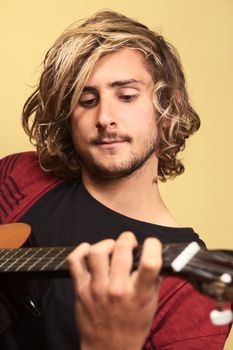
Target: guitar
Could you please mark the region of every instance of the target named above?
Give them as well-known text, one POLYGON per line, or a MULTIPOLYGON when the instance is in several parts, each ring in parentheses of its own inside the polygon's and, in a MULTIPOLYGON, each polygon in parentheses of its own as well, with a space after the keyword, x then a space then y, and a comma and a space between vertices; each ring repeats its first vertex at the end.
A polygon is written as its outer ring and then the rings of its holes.
MULTIPOLYGON (((216 299, 217 303, 217 310, 213 310, 210 316, 214 324, 223 324, 232 322, 232 312, 229 310, 222 311, 223 302, 228 301, 233 302, 233 251, 221 250, 208 250, 200 246, 195 242, 182 244, 164 244, 162 253, 163 259, 163 264, 161 272, 161 276, 174 275, 179 276, 187 280, 202 293, 216 299)), ((29 225, 21 223, 14 224, 0 225, 0 278, 6 280, 19 278, 23 279, 51 277, 62 278, 70 276, 66 258, 75 247, 21 247, 29 237, 31 230, 29 225)), ((136 269, 140 258, 140 247, 134 250, 134 260, 133 269, 136 269)))

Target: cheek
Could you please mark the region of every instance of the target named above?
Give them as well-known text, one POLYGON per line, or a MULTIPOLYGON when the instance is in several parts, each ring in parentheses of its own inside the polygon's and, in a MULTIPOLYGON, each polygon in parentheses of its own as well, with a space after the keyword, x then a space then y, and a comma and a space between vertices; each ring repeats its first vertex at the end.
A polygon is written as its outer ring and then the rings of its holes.
POLYGON ((76 149, 79 150, 84 143, 84 138, 85 134, 82 131, 82 127, 80 121, 76 119, 78 118, 72 117, 71 120, 70 124, 71 126, 71 132, 73 143, 76 149))
POLYGON ((156 128, 156 115, 154 107, 152 103, 150 104, 144 104, 137 106, 132 114, 132 120, 131 118, 132 127, 137 129, 142 132, 142 131, 150 133, 156 128))
POLYGON ((83 118, 78 117, 74 115, 73 115, 71 119, 71 125, 72 135, 73 137, 77 136, 77 133, 80 136, 82 136, 83 132, 81 131, 86 129, 85 123, 85 119, 83 118))

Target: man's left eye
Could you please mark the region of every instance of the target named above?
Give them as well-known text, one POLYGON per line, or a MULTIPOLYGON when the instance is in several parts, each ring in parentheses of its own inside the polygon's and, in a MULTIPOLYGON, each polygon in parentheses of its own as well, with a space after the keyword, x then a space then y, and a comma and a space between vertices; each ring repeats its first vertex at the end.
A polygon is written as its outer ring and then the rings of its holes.
POLYGON ((136 94, 132 95, 120 95, 120 99, 126 102, 129 102, 135 99, 135 97, 136 99, 138 95, 136 94))

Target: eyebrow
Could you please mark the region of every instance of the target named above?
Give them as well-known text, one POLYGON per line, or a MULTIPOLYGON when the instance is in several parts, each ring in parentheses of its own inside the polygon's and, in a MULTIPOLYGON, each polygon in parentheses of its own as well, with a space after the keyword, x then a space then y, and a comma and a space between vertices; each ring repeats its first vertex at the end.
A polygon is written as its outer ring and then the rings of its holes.
MULTIPOLYGON (((132 84, 140 84, 145 85, 142 81, 134 79, 126 79, 128 80, 123 80, 115 81, 109 84, 109 86, 114 88, 115 87, 123 87, 132 84)), ((85 86, 82 92, 95 92, 97 91, 97 87, 95 86, 85 86)))
POLYGON ((95 86, 85 86, 82 91, 83 92, 91 92, 95 93, 97 89, 95 86))
POLYGON ((135 83, 140 84, 146 85, 141 81, 133 79, 129 79, 127 80, 122 80, 116 81, 110 84, 111 87, 120 87, 131 84, 135 83))

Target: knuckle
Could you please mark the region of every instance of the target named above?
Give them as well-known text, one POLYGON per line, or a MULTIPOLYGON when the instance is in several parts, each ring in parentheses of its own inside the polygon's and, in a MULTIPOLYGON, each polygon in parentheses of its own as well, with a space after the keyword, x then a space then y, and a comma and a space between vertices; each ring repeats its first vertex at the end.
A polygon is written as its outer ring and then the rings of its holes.
POLYGON ((104 292, 104 288, 103 288, 97 283, 93 283, 91 287, 91 294, 94 300, 97 301, 98 301, 103 298, 105 293, 104 292))
POLYGON ((115 241, 112 239, 108 239, 92 245, 90 248, 89 255, 93 256, 97 256, 105 254, 109 254, 109 249, 114 246, 115 241))
POLYGON ((145 239, 144 244, 147 247, 153 249, 157 251, 161 251, 162 249, 162 245, 161 241, 154 237, 149 237, 145 239))
POLYGON ((97 257, 103 254, 104 254, 104 249, 100 246, 91 246, 89 253, 90 258, 91 257, 96 257, 97 255, 97 257))
POLYGON ((125 240, 118 240, 115 245, 116 248, 120 250, 124 250, 130 248, 131 246, 130 242, 125 240))
POLYGON ((78 284, 76 290, 76 294, 81 298, 85 295, 86 291, 86 286, 82 284, 78 284))
POLYGON ((90 249, 90 244, 86 242, 81 243, 79 246, 78 246, 68 255, 67 260, 68 262, 72 262, 75 259, 81 256, 90 249))
POLYGON ((110 300, 115 301, 119 301, 123 299, 125 297, 126 293, 125 289, 123 287, 114 285, 110 285, 112 286, 109 286, 108 291, 108 296, 110 300))
POLYGON ((156 273, 160 270, 161 266, 160 262, 157 260, 154 261, 146 260, 142 262, 142 267, 145 272, 150 273, 156 273))

